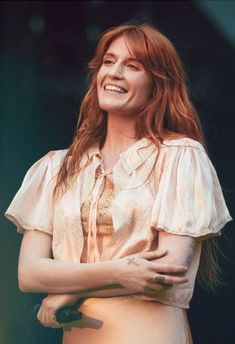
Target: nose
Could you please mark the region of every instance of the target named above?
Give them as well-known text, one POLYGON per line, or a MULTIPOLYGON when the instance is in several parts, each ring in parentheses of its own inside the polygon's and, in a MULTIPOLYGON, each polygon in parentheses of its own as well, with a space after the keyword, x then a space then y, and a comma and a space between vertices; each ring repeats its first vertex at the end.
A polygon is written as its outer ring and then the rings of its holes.
POLYGON ((114 64, 113 64, 111 68, 109 70, 109 75, 114 78, 123 78, 123 69, 121 65, 122 64, 116 63, 114 64))

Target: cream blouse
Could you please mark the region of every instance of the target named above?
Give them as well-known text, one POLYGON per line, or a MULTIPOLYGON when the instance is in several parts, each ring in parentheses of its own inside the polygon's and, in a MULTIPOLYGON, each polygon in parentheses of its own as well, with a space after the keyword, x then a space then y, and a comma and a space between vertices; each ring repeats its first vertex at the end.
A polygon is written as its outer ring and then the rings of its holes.
MULTIPOLYGON (((189 138, 183 138, 172 140, 165 140, 160 146, 158 159, 150 178, 146 179, 153 166, 158 150, 154 144, 144 137, 133 144, 126 150, 119 155, 119 159, 111 171, 105 171, 98 144, 93 146, 83 155, 81 163, 82 169, 76 181, 56 203, 52 203, 52 192, 56 180, 55 176, 59 169, 67 150, 51 151, 39 160, 28 170, 21 186, 4 215, 15 224, 19 233, 29 230, 37 229, 53 235, 52 248, 54 259, 73 262, 96 262, 120 258, 132 254, 157 248, 157 237, 160 230, 179 235, 188 235, 196 238, 197 244, 192 263, 188 271, 189 282, 175 285, 166 292, 163 297, 158 296, 158 300, 164 303, 183 308, 189 308, 200 258, 201 244, 202 240, 211 236, 219 236, 224 225, 232 219, 227 208, 216 172, 202 145, 198 142, 189 138), (100 213, 98 204, 105 187, 108 178, 113 183, 112 194, 112 200, 108 202, 106 209, 110 216, 103 215, 103 221, 109 221, 110 238, 104 250, 99 248, 99 237, 102 233, 97 233, 100 213), (87 249, 86 259, 82 255, 85 245, 87 249), (84 211, 88 212, 87 223, 83 217, 84 211), (89 208, 84 209, 89 199, 89 208)), ((157 299, 145 296, 131 296, 150 301, 157 299)))

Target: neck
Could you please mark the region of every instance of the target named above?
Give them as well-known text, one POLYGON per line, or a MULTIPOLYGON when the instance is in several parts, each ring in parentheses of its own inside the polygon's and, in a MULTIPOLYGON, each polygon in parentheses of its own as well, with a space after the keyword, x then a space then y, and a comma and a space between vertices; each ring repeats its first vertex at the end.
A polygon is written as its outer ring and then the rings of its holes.
POLYGON ((107 120, 107 132, 105 142, 102 148, 102 152, 111 154, 112 155, 116 155, 120 153, 138 140, 135 136, 135 119, 127 117, 109 113, 107 120))

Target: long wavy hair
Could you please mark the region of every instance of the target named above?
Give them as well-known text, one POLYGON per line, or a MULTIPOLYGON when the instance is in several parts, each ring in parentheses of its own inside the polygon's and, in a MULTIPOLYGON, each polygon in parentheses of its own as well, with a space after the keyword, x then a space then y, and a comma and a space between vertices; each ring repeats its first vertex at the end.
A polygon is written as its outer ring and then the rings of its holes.
MULTIPOLYGON (((172 139, 182 137, 188 137, 200 142, 208 153, 198 114, 190 100, 187 87, 188 81, 182 62, 174 46, 170 40, 151 24, 145 23, 140 24, 126 23, 119 26, 108 29, 100 37, 94 58, 88 64, 89 69, 88 76, 88 90, 81 104, 76 128, 72 142, 68 149, 57 176, 56 184, 53 194, 54 200, 58 195, 59 191, 66 190, 69 186, 68 181, 73 181, 81 169, 80 164, 83 154, 92 146, 98 143, 101 149, 105 141, 107 130, 107 113, 99 107, 97 92, 97 74, 103 62, 103 57, 112 42, 121 36, 125 38, 129 50, 144 67, 147 72, 152 76, 153 84, 152 96, 142 107, 136 117, 135 126, 136 139, 147 138, 158 147, 166 139, 172 139)), ((210 238, 202 242, 202 252, 197 276, 197 280, 202 288, 216 292, 218 286, 222 284, 220 276, 220 268, 217 257, 220 249, 216 238, 210 238)))

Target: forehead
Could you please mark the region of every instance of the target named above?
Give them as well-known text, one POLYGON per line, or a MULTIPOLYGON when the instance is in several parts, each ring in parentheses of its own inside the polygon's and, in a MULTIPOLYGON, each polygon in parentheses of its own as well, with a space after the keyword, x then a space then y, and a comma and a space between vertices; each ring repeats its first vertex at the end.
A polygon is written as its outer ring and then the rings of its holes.
POLYGON ((106 54, 111 54, 125 58, 130 58, 135 57, 131 51, 129 45, 128 47, 126 39, 122 36, 117 38, 109 45, 109 46, 105 53, 106 54))

